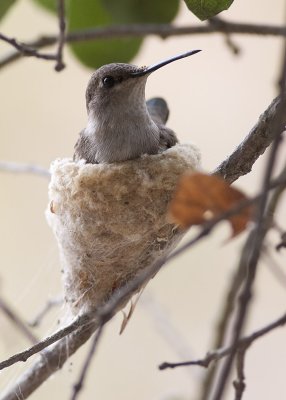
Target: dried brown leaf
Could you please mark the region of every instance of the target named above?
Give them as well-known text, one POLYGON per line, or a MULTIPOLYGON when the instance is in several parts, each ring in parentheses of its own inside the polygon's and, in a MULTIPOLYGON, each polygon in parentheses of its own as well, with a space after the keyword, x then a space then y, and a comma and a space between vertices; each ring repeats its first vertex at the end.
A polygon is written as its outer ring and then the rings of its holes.
MULTIPOLYGON (((182 177, 179 183, 175 194, 170 206, 170 214, 173 221, 177 223, 183 228, 188 228, 192 225, 200 225, 212 218, 216 217, 234 207, 240 202, 248 198, 239 190, 230 185, 220 177, 213 175, 209 175, 201 173, 192 173, 182 177)), ((232 237, 236 236, 244 230, 252 216, 252 207, 249 206, 244 208, 236 214, 228 219, 232 228, 232 237)))

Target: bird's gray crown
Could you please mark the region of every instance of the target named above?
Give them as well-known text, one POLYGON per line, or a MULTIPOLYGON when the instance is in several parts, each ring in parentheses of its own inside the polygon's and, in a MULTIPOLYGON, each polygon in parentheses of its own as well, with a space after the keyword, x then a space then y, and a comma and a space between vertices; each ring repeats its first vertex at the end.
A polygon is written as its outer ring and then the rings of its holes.
POLYGON ((87 107, 96 92, 102 91, 103 92, 109 92, 113 88, 133 77, 132 74, 137 73, 144 70, 147 67, 138 67, 134 65, 130 64, 118 63, 111 63, 103 66, 96 70, 92 75, 88 84, 86 92, 86 99, 87 107))

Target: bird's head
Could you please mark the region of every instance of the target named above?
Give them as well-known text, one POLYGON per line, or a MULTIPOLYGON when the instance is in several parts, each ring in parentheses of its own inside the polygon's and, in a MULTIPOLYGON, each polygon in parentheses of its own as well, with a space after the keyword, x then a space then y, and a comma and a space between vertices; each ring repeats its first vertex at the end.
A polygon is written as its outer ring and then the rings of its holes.
POLYGON ((105 65, 96 70, 91 77, 86 92, 86 103, 88 112, 91 110, 97 110, 97 112, 105 112, 107 108, 120 107, 120 105, 135 107, 137 103, 145 103, 145 86, 147 78, 151 73, 164 66, 174 61, 190 56, 199 52, 201 50, 194 50, 189 52, 188 52, 147 67, 139 67, 130 64, 114 63, 105 65))

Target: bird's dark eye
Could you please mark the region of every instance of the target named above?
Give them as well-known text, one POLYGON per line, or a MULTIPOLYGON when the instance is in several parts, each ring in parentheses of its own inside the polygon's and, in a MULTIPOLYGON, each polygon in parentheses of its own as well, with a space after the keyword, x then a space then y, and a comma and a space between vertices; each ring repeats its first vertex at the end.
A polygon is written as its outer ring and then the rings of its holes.
POLYGON ((102 81, 104 86, 107 88, 110 88, 114 86, 115 82, 114 78, 111 76, 105 76, 102 81))

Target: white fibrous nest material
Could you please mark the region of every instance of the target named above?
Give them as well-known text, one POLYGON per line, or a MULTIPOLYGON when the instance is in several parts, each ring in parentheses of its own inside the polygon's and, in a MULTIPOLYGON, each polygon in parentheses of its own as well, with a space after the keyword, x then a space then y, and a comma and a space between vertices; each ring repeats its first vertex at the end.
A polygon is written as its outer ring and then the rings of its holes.
POLYGON ((198 170, 200 161, 199 151, 192 144, 182 145, 178 144, 162 153, 155 155, 145 155, 138 159, 112 164, 88 164, 83 161, 75 162, 69 159, 58 159, 51 164, 51 180, 49 188, 50 203, 46 215, 58 242, 63 269, 65 298, 73 314, 88 311, 104 304, 115 290, 120 289, 141 270, 154 264, 160 257, 166 256, 174 247, 183 234, 167 218, 169 203, 180 176, 188 170, 198 170))

